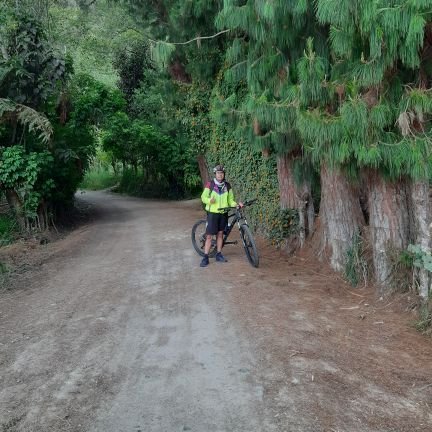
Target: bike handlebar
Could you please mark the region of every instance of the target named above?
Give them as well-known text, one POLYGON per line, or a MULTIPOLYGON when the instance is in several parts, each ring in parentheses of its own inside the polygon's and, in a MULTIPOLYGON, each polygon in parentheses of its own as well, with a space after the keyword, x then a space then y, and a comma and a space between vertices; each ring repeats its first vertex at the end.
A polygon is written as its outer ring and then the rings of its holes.
MULTIPOLYGON (((244 207, 247 206, 251 205, 258 200, 255 197, 254 199, 248 200, 246 200, 243 204, 244 207)), ((237 209, 238 207, 238 206, 236 207, 230 207, 218 208, 219 211, 228 211, 232 209, 237 209)))

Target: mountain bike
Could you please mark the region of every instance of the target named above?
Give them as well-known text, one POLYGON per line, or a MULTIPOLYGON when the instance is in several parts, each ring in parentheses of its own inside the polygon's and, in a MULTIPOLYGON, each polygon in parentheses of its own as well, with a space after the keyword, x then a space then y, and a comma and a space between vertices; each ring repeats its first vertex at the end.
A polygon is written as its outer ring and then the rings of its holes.
MULTIPOLYGON (((237 244, 237 241, 228 241, 228 238, 234 226, 237 225, 239 230, 240 236, 246 256, 250 264, 255 267, 259 267, 259 255, 253 235, 244 214, 244 208, 248 206, 252 205, 257 199, 253 199, 244 202, 244 206, 243 208, 233 207, 219 208, 218 210, 223 211, 228 213, 228 223, 224 231, 223 238, 223 246, 230 244, 237 244)), ((206 220, 202 219, 197 221, 193 226, 191 234, 192 243, 195 250, 200 256, 204 256, 204 249, 206 238, 206 220)), ((209 257, 213 257, 217 254, 216 236, 214 235, 212 239, 209 257)))

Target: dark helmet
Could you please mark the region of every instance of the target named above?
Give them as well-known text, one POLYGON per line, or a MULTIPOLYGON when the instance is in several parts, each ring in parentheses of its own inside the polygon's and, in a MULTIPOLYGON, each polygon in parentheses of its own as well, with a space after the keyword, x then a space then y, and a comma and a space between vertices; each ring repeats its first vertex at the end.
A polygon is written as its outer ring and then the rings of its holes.
POLYGON ((225 173, 225 169, 224 165, 218 164, 220 165, 216 165, 213 169, 213 173, 216 173, 217 171, 221 171, 225 173))

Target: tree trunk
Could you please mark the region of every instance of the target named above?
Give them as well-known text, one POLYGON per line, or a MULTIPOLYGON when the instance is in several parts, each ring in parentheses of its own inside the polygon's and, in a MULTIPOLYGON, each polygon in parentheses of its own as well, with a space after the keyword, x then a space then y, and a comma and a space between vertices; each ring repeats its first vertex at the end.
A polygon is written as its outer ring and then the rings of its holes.
POLYGON ((197 157, 197 160, 201 177, 202 183, 204 187, 206 183, 210 181, 209 176, 209 172, 207 163, 204 155, 200 153, 197 157))
POLYGON ((298 208, 298 195, 295 184, 292 169, 292 161, 287 155, 277 157, 277 170, 279 187, 280 201, 280 205, 282 209, 286 209, 291 208, 293 209, 298 208))
POLYGON ((38 216, 38 218, 39 230, 44 231, 48 229, 49 227, 48 207, 46 202, 43 200, 40 204, 37 212, 38 216))
MULTIPOLYGON (((292 166, 293 162, 289 155, 284 155, 277 158, 277 168, 281 209, 297 209, 299 216, 299 230, 298 239, 300 247, 303 247, 306 237, 312 232, 314 220, 314 210, 313 201, 311 197, 310 184, 305 182, 301 185, 297 185, 294 179, 292 166)), ((294 238, 289 241, 289 249, 296 249, 295 240, 294 238)))
POLYGON ((337 271, 343 271, 346 265, 347 253, 353 243, 353 239, 361 230, 364 225, 364 218, 361 209, 358 194, 358 190, 350 184, 345 176, 337 169, 330 170, 324 163, 321 167, 321 196, 320 213, 321 255, 325 250, 330 256, 330 263, 333 269, 337 271))
POLYGON ((23 205, 21 200, 17 193, 14 189, 6 189, 5 192, 6 199, 11 210, 16 218, 19 225, 22 230, 26 230, 26 223, 25 219, 23 215, 23 205))
POLYGON ((407 183, 403 181, 393 182, 388 182, 384 180, 380 174, 374 171, 367 172, 369 181, 369 220, 375 277, 381 294, 384 290, 392 285, 392 261, 399 252, 399 251, 407 248, 409 241, 409 231, 410 221, 408 203, 407 183))
MULTIPOLYGON (((413 233, 413 240, 415 244, 420 246, 422 251, 429 254, 431 253, 431 224, 432 220, 431 213, 431 204, 429 192, 429 185, 428 181, 420 181, 411 183, 411 189, 412 211, 414 232, 413 233)), ((415 268, 415 274, 418 284, 418 291, 423 300, 427 299, 431 289, 431 273, 427 270, 422 268, 420 269, 415 268)))

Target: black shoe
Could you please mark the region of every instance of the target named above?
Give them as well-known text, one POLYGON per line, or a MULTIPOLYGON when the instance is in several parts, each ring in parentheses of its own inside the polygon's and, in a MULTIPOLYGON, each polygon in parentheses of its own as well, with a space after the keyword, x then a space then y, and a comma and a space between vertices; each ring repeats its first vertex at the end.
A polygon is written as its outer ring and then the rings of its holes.
POLYGON ((223 256, 221 252, 218 252, 215 257, 217 262, 227 262, 228 260, 223 256))
POLYGON ((208 266, 209 262, 209 258, 208 256, 204 256, 201 261, 200 266, 200 267, 204 267, 208 266))

